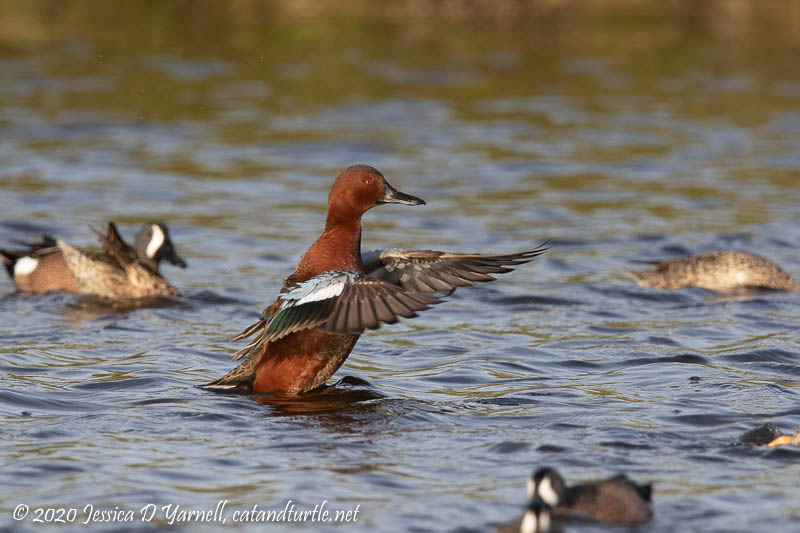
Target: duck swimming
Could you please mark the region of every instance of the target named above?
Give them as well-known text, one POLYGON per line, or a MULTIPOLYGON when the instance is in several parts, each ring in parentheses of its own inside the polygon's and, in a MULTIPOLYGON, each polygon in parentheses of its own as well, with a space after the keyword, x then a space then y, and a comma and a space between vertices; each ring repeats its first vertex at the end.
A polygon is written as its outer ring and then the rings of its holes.
POLYGON ((58 239, 57 244, 67 266, 74 277, 80 293, 111 300, 138 299, 156 297, 176 297, 180 295, 179 291, 161 276, 158 267, 160 260, 165 259, 178 266, 186 267, 185 261, 176 254, 166 226, 160 223, 146 224, 136 236, 135 247, 132 247, 123 241, 114 223, 109 221, 106 235, 94 230, 103 247, 105 253, 100 255, 86 253, 58 239))
POLYGON ((642 287, 668 289, 676 289, 689 286, 694 286, 721 292, 747 288, 760 288, 780 290, 800 291, 800 283, 796 282, 774 262, 755 254, 739 251, 724 250, 706 252, 685 257, 651 262, 653 269, 648 271, 624 271, 642 287))
POLYGON ((294 272, 285 279, 277 300, 264 310, 260 319, 232 340, 236 340, 255 335, 254 340, 237 353, 233 359, 244 357, 244 361, 226 375, 203 387, 215 389, 296 395, 322 387, 328 379, 344 362, 365 329, 376 329, 382 324, 393 324, 400 317, 410 318, 441 300, 434 293, 451 292, 457 288, 495 279, 490 274, 510 272, 514 266, 529 262, 546 251, 544 247, 512 254, 460 254, 432 251, 381 250, 361 255, 361 217, 369 208, 384 204, 423 205, 424 200, 395 190, 379 171, 367 165, 355 165, 344 170, 336 179, 329 193, 325 229, 300 259, 294 272))
POLYGON ((553 515, 562 516, 573 513, 579 517, 615 524, 636 525, 648 521, 652 516, 650 505, 652 488, 650 484, 638 486, 624 475, 619 475, 603 480, 567 487, 563 479, 554 468, 541 468, 532 475, 528 485, 529 496, 544 501, 552 508, 553 515))
POLYGON ((175 253, 167 226, 159 222, 149 222, 144 224, 135 236, 134 247, 129 246, 122 240, 114 223, 110 221, 106 236, 94 230, 104 248, 104 252, 98 254, 85 252, 49 236, 44 236, 40 242, 26 245, 26 250, 0 250, 0 256, 12 281, 19 291, 37 293, 60 290, 75 294, 92 295, 110 299, 131 299, 155 296, 178 296, 178 291, 159 274, 159 264, 163 259, 185 269, 187 263, 175 253))

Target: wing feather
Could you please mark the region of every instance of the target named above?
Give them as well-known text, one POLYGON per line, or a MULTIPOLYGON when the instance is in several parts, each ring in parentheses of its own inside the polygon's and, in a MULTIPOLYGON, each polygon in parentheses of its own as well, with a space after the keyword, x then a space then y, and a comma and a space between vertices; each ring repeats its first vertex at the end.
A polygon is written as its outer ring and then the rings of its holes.
POLYGON ((365 328, 370 329, 377 329, 379 326, 379 320, 376 314, 371 300, 365 287, 359 285, 356 287, 357 293, 360 317, 365 328))
POLYGON ((260 347, 265 343, 303 329, 317 329, 329 332, 359 334, 366 329, 376 329, 382 324, 395 324, 399 317, 410 318, 442 300, 430 294, 451 292, 456 289, 494 280, 494 274, 510 273, 513 268, 531 261, 548 250, 545 244, 531 250, 507 254, 460 254, 426 250, 420 251, 378 250, 362 255, 365 275, 350 271, 327 271, 300 283, 288 278, 276 303, 265 310, 260 320, 247 328, 232 340, 237 340, 254 335, 254 339, 236 354, 238 358, 260 347))
POLYGON ((383 323, 395 323, 398 316, 410 318, 416 316, 416 311, 424 310, 441 300, 427 294, 370 278, 351 271, 327 271, 296 285, 280 295, 277 302, 265 310, 260 320, 235 337, 239 339, 255 334, 255 339, 236 354, 237 358, 249 353, 267 342, 279 339, 288 334, 305 329, 318 329, 329 332, 347 334, 361 334, 366 329, 376 329, 383 323))
POLYGON ((387 303, 394 314, 401 316, 405 318, 411 318, 416 316, 413 310, 401 300, 399 294, 389 294, 386 298, 387 303))
POLYGON ((373 306, 377 317, 379 321, 388 324, 393 324, 397 322, 397 317, 388 306, 385 298, 386 292, 384 291, 380 298, 373 300, 373 306))
POLYGON ((424 293, 451 292, 456 288, 472 286, 478 283, 496 280, 493 274, 501 274, 511 272, 514 267, 531 261, 548 250, 545 244, 531 250, 507 254, 461 254, 428 250, 416 251, 406 251, 394 249, 372 251, 362 256, 365 272, 369 277, 411 290, 424 293))
POLYGON ((357 291, 350 291, 355 293, 346 299, 347 305, 346 331, 352 333, 358 333, 363 332, 364 328, 361 321, 360 307, 360 303, 358 300, 357 291))
POLYGON ((260 319, 259 321, 253 324, 248 327, 243 331, 231 339, 232 341, 236 341, 250 336, 263 327, 265 323, 264 319, 260 319))

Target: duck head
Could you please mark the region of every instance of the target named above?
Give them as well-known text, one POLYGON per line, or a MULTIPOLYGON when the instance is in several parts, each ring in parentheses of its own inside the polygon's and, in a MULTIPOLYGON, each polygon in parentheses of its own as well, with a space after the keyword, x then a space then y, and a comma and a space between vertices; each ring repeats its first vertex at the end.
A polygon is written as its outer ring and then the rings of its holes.
POLYGON ((564 480, 556 470, 548 467, 544 467, 535 471, 528 483, 528 493, 529 497, 541 500, 552 508, 558 507, 565 499, 566 495, 566 486, 564 480))
POLYGON ((393 203, 408 205, 424 205, 425 201, 419 198, 399 191, 390 185, 380 171, 368 165, 356 165, 346 168, 336 179, 328 196, 328 223, 343 220, 358 220, 368 210, 377 205, 393 203))
POLYGON ((158 271, 158 263, 162 260, 166 260, 175 265, 184 268, 187 266, 185 261, 175 252, 167 226, 159 222, 148 222, 142 226, 135 238, 135 248, 140 259, 151 267, 154 271, 158 271))

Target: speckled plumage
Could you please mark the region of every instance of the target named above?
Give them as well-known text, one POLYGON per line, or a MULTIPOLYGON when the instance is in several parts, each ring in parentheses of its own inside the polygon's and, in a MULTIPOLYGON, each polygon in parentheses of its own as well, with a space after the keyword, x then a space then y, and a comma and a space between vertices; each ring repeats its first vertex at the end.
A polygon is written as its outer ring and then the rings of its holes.
POLYGON ((0 250, 0 258, 4 264, 10 278, 19 291, 39 294, 51 291, 61 290, 75 294, 80 293, 77 284, 66 264, 62 255, 56 244, 55 240, 46 235, 40 243, 26 244, 27 250, 0 250), (35 268, 29 271, 21 272, 16 268, 19 262, 27 259, 35 261, 35 268))
POLYGON ((693 286, 721 292, 744 288, 760 288, 799 291, 800 287, 788 274, 772 261, 751 253, 739 251, 724 250, 707 252, 684 257, 653 262, 653 269, 645 271, 625 271, 642 287, 668 289, 676 289, 684 287, 693 286))
POLYGON ((45 235, 39 243, 25 244, 28 250, 0 250, 0 256, 12 280, 20 291, 38 293, 61 290, 76 294, 94 295, 110 299, 136 299, 157 296, 178 296, 178 291, 161 276, 158 268, 160 261, 165 260, 182 267, 187 265, 175 252, 166 225, 159 222, 147 222, 137 233, 134 247, 128 246, 120 237, 113 223, 109 223, 107 235, 96 233, 104 249, 103 253, 89 253, 45 235), (30 268, 17 268, 23 265, 30 268))
MULTIPOLYGON (((96 233, 104 248, 104 254, 89 254, 60 240, 56 242, 73 277, 81 294, 90 295, 113 300, 138 299, 163 296, 176 297, 180 295, 179 291, 160 275, 157 266, 157 259, 140 257, 142 254, 122 240, 113 222, 109 222, 106 236, 96 231, 96 233)), ((183 260, 174 255, 176 264, 185 265, 183 260)), ((173 255, 172 246, 167 234, 165 245, 168 243, 173 255)))

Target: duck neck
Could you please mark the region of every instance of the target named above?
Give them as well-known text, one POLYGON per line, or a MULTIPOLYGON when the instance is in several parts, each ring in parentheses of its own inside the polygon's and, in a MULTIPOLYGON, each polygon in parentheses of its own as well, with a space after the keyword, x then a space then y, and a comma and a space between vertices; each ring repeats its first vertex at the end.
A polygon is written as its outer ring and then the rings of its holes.
POLYGON ((145 266, 152 272, 156 274, 160 274, 158 260, 154 258, 148 258, 146 255, 138 254, 138 261, 145 266))
POLYGON ((324 230, 315 242, 303 256, 297 268, 298 273, 302 272, 307 278, 328 270, 350 270, 356 272, 363 272, 363 267, 361 259, 361 231, 360 218, 338 219, 329 216, 324 230))

